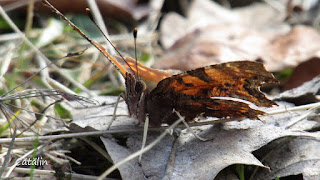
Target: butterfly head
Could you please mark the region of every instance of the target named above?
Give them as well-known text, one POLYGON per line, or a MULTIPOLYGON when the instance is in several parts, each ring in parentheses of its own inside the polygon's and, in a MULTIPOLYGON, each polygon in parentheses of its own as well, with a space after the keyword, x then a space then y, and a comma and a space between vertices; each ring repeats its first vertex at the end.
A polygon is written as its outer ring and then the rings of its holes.
POLYGON ((130 116, 137 119, 141 122, 145 121, 146 109, 146 98, 148 94, 148 88, 144 82, 139 79, 137 79, 135 75, 131 73, 126 73, 125 80, 126 91, 125 94, 125 98, 124 98, 126 102, 130 116))

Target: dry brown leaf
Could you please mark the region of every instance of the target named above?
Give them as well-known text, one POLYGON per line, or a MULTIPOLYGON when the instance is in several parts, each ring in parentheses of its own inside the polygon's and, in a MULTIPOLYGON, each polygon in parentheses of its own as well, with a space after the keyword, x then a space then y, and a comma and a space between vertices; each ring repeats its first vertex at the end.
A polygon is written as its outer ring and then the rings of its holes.
POLYGON ((300 64, 294 69, 293 73, 285 84, 284 86, 284 90, 287 90, 295 88, 301 85, 305 82, 309 81, 320 74, 320 58, 318 57, 314 57, 300 64))
POLYGON ((318 32, 312 28, 307 26, 293 26, 292 28, 284 21, 286 16, 285 12, 280 13, 273 8, 266 4, 261 3, 246 7, 233 10, 229 10, 219 6, 213 2, 205 0, 195 0, 188 13, 187 18, 171 13, 165 17, 161 24, 161 42, 165 48, 169 48, 159 60, 155 63, 153 67, 161 69, 171 69, 188 70, 204 66, 228 61, 243 60, 245 59, 262 61, 269 71, 276 71, 288 67, 295 66, 309 58, 320 56, 320 36, 318 32))
POLYGON ((258 60, 263 62, 269 71, 276 71, 288 67, 294 66, 302 62, 311 57, 320 57, 320 34, 311 28, 306 26, 296 26, 289 32, 285 34, 265 33, 237 24, 225 24, 223 25, 217 25, 209 26, 204 28, 198 29, 182 38, 173 45, 153 66, 153 67, 161 69, 171 69, 188 70, 204 66, 228 61, 243 60, 247 59, 252 60, 258 60))

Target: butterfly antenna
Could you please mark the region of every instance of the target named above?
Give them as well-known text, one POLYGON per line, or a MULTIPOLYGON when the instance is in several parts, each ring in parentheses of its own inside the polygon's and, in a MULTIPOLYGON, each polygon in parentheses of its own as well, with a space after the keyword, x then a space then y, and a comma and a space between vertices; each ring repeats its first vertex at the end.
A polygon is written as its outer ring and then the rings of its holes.
MULTIPOLYGON (((107 52, 105 48, 91 39, 84 33, 74 24, 67 18, 58 10, 46 0, 42 0, 42 2, 46 5, 56 14, 62 19, 68 23, 73 29, 75 31, 79 34, 85 39, 92 45, 100 51, 120 72, 124 77, 126 72, 127 72, 125 68, 119 63, 107 52)), ((107 40, 113 47, 125 62, 131 70, 132 71, 133 71, 129 65, 124 59, 122 55, 120 53, 106 36, 102 33, 107 40)), ((94 22, 92 15, 89 13, 88 14, 89 16, 92 21, 94 22)), ((102 32, 100 28, 97 26, 100 31, 101 32, 102 32)), ((88 9, 89 11, 90 12, 90 9, 88 9)))
POLYGON ((133 34, 134 38, 134 43, 135 55, 136 65, 135 63, 136 67, 136 72, 137 72, 136 76, 139 77, 138 72, 138 67, 137 52, 137 45, 136 41, 137 37, 137 28, 134 28, 133 34))
POLYGON ((119 51, 114 45, 111 41, 105 34, 97 24, 93 17, 90 9, 88 8, 84 9, 86 10, 86 12, 90 19, 96 26, 100 32, 104 37, 110 44, 118 54, 128 66, 131 70, 133 72, 134 72, 131 68, 130 66, 122 55, 119 51))

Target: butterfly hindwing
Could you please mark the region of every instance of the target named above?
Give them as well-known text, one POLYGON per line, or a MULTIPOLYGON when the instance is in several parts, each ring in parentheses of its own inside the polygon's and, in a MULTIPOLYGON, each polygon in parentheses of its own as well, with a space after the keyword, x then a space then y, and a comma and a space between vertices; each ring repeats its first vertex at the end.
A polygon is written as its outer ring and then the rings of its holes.
POLYGON ((182 95, 178 97, 167 95, 159 97, 155 96, 151 96, 151 99, 148 99, 148 103, 147 108, 151 124, 156 125, 160 125, 161 123, 165 123, 170 124, 174 122, 179 118, 172 112, 172 108, 173 109, 177 110, 180 114, 184 116, 186 121, 189 122, 193 121, 196 118, 201 116, 204 117, 231 118, 240 118, 259 119, 258 115, 264 115, 265 113, 261 111, 250 108, 248 104, 242 102, 230 100, 205 98, 201 97, 196 97, 188 95, 182 95))

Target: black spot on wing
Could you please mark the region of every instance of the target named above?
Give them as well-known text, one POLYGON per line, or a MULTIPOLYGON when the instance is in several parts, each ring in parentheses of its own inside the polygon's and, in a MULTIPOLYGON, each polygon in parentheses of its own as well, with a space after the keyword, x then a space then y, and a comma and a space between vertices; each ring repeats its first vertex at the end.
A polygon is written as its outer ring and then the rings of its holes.
POLYGON ((182 78, 180 76, 179 78, 178 76, 177 81, 179 84, 184 84, 184 82, 182 78))
POLYGON ((181 84, 185 85, 187 87, 192 87, 195 86, 191 83, 185 83, 183 79, 181 78, 183 77, 178 77, 177 80, 178 83, 181 84))
POLYGON ((185 83, 185 86, 188 87, 193 87, 195 85, 191 83, 185 83))
POLYGON ((227 83, 225 83, 223 84, 227 87, 231 87, 231 84, 227 83))
POLYGON ((187 71, 187 74, 191 75, 191 76, 199 78, 199 79, 208 83, 212 81, 213 79, 205 73, 205 68, 199 68, 191 71, 187 71))
POLYGON ((212 89, 201 89, 201 92, 203 96, 207 96, 211 94, 212 93, 212 89))
POLYGON ((220 91, 228 91, 228 89, 223 87, 217 86, 219 87, 215 87, 220 91))

